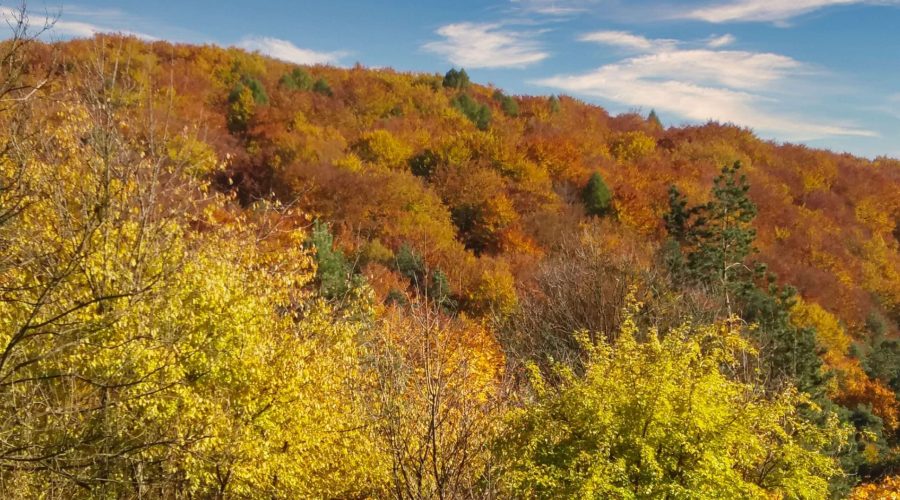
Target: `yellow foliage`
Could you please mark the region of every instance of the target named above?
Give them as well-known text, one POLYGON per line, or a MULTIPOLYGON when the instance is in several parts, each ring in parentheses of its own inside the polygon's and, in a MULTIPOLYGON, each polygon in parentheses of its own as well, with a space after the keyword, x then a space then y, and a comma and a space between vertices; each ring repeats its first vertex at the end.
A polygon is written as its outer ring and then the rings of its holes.
POLYGON ((352 172, 360 172, 363 168, 363 162, 355 153, 350 153, 345 156, 334 162, 334 164, 336 167, 348 170, 352 172))
POLYGON ((462 498, 474 491, 483 471, 490 464, 491 454, 485 443, 490 442, 501 420, 500 383, 504 361, 499 347, 491 334, 479 325, 463 319, 452 320, 424 307, 414 306, 410 311, 390 309, 380 318, 373 342, 376 377, 371 381, 376 385, 372 392, 376 400, 373 406, 379 418, 377 424, 382 436, 382 447, 391 456, 395 488, 405 491, 415 491, 424 498, 462 498))
POLYGON ((853 489, 850 495, 850 500, 900 500, 900 476, 889 476, 878 483, 869 483, 861 485, 853 489))
POLYGON ((201 177, 207 176, 220 168, 216 154, 210 146, 200 140, 194 135, 190 135, 184 134, 175 136, 167 145, 168 158, 177 166, 183 169, 190 175, 201 177))
POLYGON ((60 122, 45 132, 52 147, 37 150, 22 180, 28 208, 2 226, 3 251, 18 264, 0 266, 0 279, 6 290, 0 305, 0 344, 7 346, 0 367, 0 399, 16 403, 0 408, 0 422, 17 422, 13 427, 0 427, 0 452, 5 458, 0 484, 2 496, 38 496, 49 489, 63 496, 133 497, 222 496, 246 497, 284 495, 291 497, 365 496, 381 490, 387 477, 387 462, 373 451, 374 439, 351 387, 363 379, 358 342, 361 324, 341 317, 302 291, 315 274, 300 231, 263 227, 268 221, 222 216, 228 210, 224 196, 206 198, 200 211, 193 200, 198 182, 180 170, 164 181, 153 175, 159 158, 109 129, 97 135, 86 108, 74 105, 60 122), (104 162, 99 160, 96 136, 115 148, 104 162))
POLYGON ((656 330, 639 331, 634 316, 638 306, 632 296, 617 340, 592 344, 586 331, 577 335, 587 355, 583 376, 560 364, 553 375, 562 382, 554 389, 533 369, 535 400, 522 409, 511 412, 508 430, 501 439, 502 461, 507 473, 502 480, 509 496, 527 498, 650 498, 670 496, 676 498, 824 498, 828 492, 828 479, 841 473, 837 461, 823 451, 846 443, 851 430, 839 424, 835 415, 826 415, 824 428, 805 420, 798 412, 798 404, 815 405, 804 395, 791 389, 768 400, 751 385, 732 380, 725 374, 750 347, 730 326, 722 325, 699 327, 682 326, 661 336, 656 330))
POLYGON ((627 162, 634 162, 648 155, 654 151, 656 147, 656 143, 655 139, 640 131, 631 131, 618 135, 612 142, 610 146, 610 150, 612 154, 617 160, 627 162))
POLYGON ((814 302, 808 302, 798 299, 796 304, 791 311, 791 321, 799 327, 812 327, 816 329, 817 342, 826 349, 824 360, 831 367, 837 366, 847 355, 852 341, 836 317, 814 302))
POLYGON ((888 235, 894 230, 894 224, 892 220, 890 211, 884 205, 883 201, 875 197, 866 197, 858 203, 855 210, 856 218, 874 233, 881 236, 888 235))
POLYGON ((484 314, 489 313, 498 317, 503 318, 514 312, 518 304, 518 298, 515 288, 515 281, 512 275, 506 267, 499 264, 483 271, 473 290, 469 294, 468 298, 474 310, 484 314))
POLYGON ((412 148, 398 139, 386 130, 378 129, 364 134, 356 144, 354 149, 360 157, 365 161, 395 169, 404 168, 408 159, 412 154, 412 148))
POLYGON ((900 257, 898 257, 896 241, 888 235, 888 240, 880 235, 876 235, 863 246, 864 257, 862 262, 864 282, 866 289, 876 294, 886 308, 895 311, 900 310, 900 257))

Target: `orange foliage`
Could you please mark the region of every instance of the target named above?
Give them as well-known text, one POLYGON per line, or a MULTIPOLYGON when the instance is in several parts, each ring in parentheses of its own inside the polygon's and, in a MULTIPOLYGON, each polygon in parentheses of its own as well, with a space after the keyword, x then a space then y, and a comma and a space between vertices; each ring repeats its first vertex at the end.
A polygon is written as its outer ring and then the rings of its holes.
MULTIPOLYGON (((642 262, 663 236, 661 217, 667 207, 666 189, 675 182, 691 203, 702 203, 720 166, 742 160, 760 213, 755 222, 760 259, 785 282, 795 285, 807 302, 796 311, 796 321, 817 327, 828 367, 838 374, 836 390, 844 401, 870 403, 892 430, 897 427, 896 403, 887 388, 867 378, 857 363, 846 356, 850 335, 862 332, 865 316, 876 310, 896 322, 900 317, 900 257, 897 222, 900 218, 900 161, 882 157, 874 161, 797 146, 762 141, 747 129, 714 123, 662 130, 635 113, 611 117, 605 110, 571 98, 517 97, 519 116, 506 116, 491 97, 495 89, 473 84, 467 92, 493 109, 490 129, 481 132, 450 105, 458 90, 442 88, 440 76, 361 68, 304 67, 312 79, 327 81, 330 92, 286 88, 279 80, 296 66, 236 49, 150 43, 127 37, 107 36, 58 44, 62 86, 89 79, 88 62, 100 51, 122 64, 123 88, 166 89, 147 95, 122 93, 111 97, 124 100, 148 97, 171 118, 170 130, 186 129, 204 145, 187 141, 171 152, 173 159, 197 162, 197 175, 211 175, 221 190, 233 190, 244 204, 275 195, 282 203, 332 222, 339 245, 359 260, 380 295, 403 283, 394 273, 390 257, 404 244, 416 249, 430 269, 441 269, 470 314, 509 310, 516 302, 516 292, 584 221, 578 193, 592 172, 600 172, 611 187, 616 215, 596 237, 612 255, 632 247, 643 247, 642 262), (252 78, 264 88, 269 100, 252 105, 244 132, 233 133, 228 130, 229 94, 241 78, 252 78), (429 171, 413 174, 409 159, 428 152, 429 171), (629 234, 636 244, 613 241, 621 234, 629 234)), ((57 63, 43 46, 35 52, 34 70, 57 63)))
POLYGON ((861 485, 853 489, 850 495, 850 500, 900 500, 900 476, 889 476, 880 482, 861 485))

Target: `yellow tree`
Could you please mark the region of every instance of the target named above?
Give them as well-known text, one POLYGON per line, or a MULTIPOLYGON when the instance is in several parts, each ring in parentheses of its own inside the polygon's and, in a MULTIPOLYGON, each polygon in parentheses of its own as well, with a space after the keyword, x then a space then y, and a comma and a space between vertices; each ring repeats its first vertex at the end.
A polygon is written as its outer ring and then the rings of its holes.
POLYGON ((806 421, 798 413, 798 404, 813 406, 803 395, 791 390, 767 400, 756 387, 729 379, 722 370, 738 365, 737 356, 750 347, 727 325, 695 328, 686 325, 661 335, 655 330, 641 331, 635 325, 633 304, 615 342, 591 342, 585 332, 580 337, 587 353, 583 376, 563 367, 555 372, 561 383, 553 388, 539 374, 534 376, 535 401, 510 414, 509 428, 500 443, 504 467, 503 480, 511 495, 542 498, 767 498, 773 496, 796 498, 821 498, 827 496, 829 479, 840 473, 837 461, 826 453, 846 440, 847 434, 832 417, 824 430, 806 421))
MULTIPOLYGON (((197 156, 182 151, 192 141, 140 134, 125 109, 118 109, 99 86, 51 116, 23 170, 11 161, 0 162, 2 176, 19 175, 22 206, 0 226, 0 239, 7 263, 0 273, 0 496, 179 496, 304 497, 372 495, 383 489, 386 470, 377 454, 371 453, 373 438, 351 389, 360 376, 357 321, 339 316, 302 290, 316 272, 302 249, 303 233, 263 218, 229 216, 228 200, 209 194, 193 166, 175 160, 197 156)), ((359 305, 355 318, 369 314, 359 305)))
POLYGON ((373 361, 376 373, 372 407, 377 416, 383 449, 391 457, 392 493, 395 498, 467 498, 480 497, 491 488, 491 455, 489 446, 501 416, 500 367, 504 364, 498 346, 485 329, 464 319, 451 319, 423 305, 415 305, 406 311, 391 308, 382 317, 372 344, 373 361))

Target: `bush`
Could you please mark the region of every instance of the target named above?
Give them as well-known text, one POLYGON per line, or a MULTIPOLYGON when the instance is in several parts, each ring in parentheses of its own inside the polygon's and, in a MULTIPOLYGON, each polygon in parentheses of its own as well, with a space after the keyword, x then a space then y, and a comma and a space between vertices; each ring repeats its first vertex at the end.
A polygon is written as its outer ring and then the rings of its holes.
POLYGON ((631 296, 622 327, 614 342, 605 342, 602 334, 594 344, 586 331, 577 335, 587 355, 583 374, 558 364, 552 379, 562 382, 555 388, 532 366, 535 401, 514 412, 498 449, 509 498, 828 498, 829 480, 841 472, 830 452, 846 443, 852 429, 839 423, 834 415, 818 410, 806 395, 790 389, 775 397, 766 397, 755 386, 729 378, 729 371, 740 365, 739 356, 752 350, 736 331, 722 325, 678 327, 662 335, 655 330, 639 331, 634 319, 639 307, 631 296), (803 419, 800 406, 823 415, 825 424, 820 427, 803 419))

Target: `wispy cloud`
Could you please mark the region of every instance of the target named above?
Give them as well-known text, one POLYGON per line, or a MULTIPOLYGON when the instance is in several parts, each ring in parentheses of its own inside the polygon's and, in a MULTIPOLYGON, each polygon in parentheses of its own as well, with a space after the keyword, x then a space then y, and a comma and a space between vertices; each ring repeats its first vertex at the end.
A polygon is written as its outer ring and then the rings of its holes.
POLYGON ((253 51, 257 51, 268 56, 297 64, 307 65, 322 64, 338 64, 341 58, 347 56, 346 52, 341 51, 331 52, 320 52, 299 47, 289 41, 270 37, 249 36, 242 39, 237 45, 242 48, 253 51))
POLYGON ((648 38, 623 31, 599 31, 581 35, 578 40, 586 42, 593 42, 642 51, 659 50, 674 47, 676 41, 672 40, 652 40, 648 38))
POLYGON ((685 12, 677 17, 700 20, 715 23, 738 22, 784 22, 794 17, 827 7, 843 5, 862 4, 868 4, 895 5, 900 4, 897 0, 739 0, 724 4, 712 4, 685 12))
POLYGON ((590 4, 595 2, 591 0, 511 0, 511 3, 516 7, 526 12, 551 16, 568 16, 587 11, 590 4))
MULTIPOLYGON (((126 28, 126 23, 118 12, 106 11, 98 22, 73 20, 62 16, 62 11, 55 12, 47 11, 36 12, 29 9, 27 13, 28 22, 32 30, 52 25, 52 29, 48 31, 45 35, 67 38, 83 38, 90 37, 98 33, 119 33, 134 36, 148 40, 156 40, 157 38, 149 34, 126 28)), ((14 23, 20 12, 16 9, 8 7, 0 7, 0 16, 7 24, 14 23)), ((91 17, 93 11, 76 10, 80 16, 91 17)))
POLYGON ((692 121, 720 120, 772 132, 793 140, 803 140, 836 135, 875 136, 874 132, 856 127, 810 120, 780 110, 777 92, 781 83, 809 72, 804 64, 787 56, 735 50, 691 49, 682 48, 683 44, 672 40, 648 40, 644 44, 642 37, 602 36, 593 35, 581 39, 621 46, 629 39, 628 48, 640 49, 640 53, 584 74, 555 76, 534 82, 571 93, 605 99, 631 106, 656 108, 692 121))
POLYGON ((737 40, 733 35, 729 34, 719 36, 715 36, 711 38, 707 41, 707 46, 711 48, 719 48, 731 45, 737 40))
POLYGON ((500 24, 484 23, 466 23, 447 24, 438 29, 436 33, 441 36, 443 40, 426 43, 422 48, 427 51, 440 55, 455 65, 471 68, 506 68, 525 67, 545 59, 550 55, 541 49, 539 43, 533 40, 534 32, 520 32, 504 29, 500 24))

